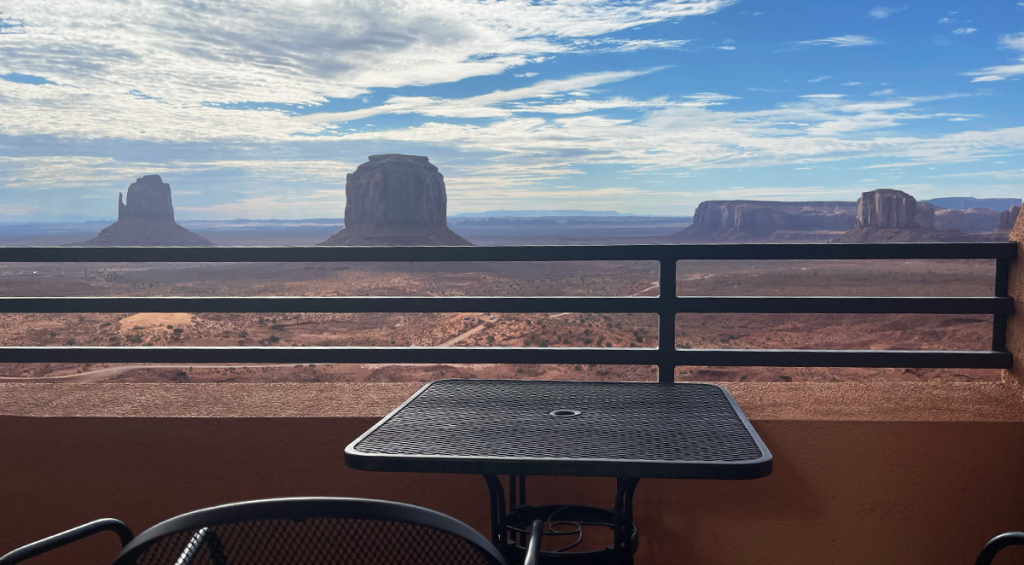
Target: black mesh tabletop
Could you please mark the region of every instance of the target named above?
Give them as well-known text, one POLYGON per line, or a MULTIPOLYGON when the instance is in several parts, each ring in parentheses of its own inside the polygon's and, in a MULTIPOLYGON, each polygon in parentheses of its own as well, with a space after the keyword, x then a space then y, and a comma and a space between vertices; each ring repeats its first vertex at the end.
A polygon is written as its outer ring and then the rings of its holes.
POLYGON ((645 383, 489 380, 443 380, 429 384, 347 447, 344 456, 349 467, 366 470, 467 473, 683 478, 752 479, 771 473, 771 454, 727 391, 719 386, 694 383, 645 383))

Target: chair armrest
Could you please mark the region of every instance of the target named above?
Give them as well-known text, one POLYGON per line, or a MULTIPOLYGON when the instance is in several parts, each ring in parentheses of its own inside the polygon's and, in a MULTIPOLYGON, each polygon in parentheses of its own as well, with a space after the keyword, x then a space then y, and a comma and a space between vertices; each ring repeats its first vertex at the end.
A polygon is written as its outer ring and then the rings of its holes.
POLYGON ((133 534, 123 522, 115 519, 106 518, 97 520, 68 530, 24 546, 8 553, 0 558, 0 565, 13 565, 52 550, 104 531, 112 531, 118 535, 122 547, 126 546, 133 538, 133 534))
POLYGON ((1013 545, 1024 545, 1024 532, 1006 532, 995 537, 987 543, 979 554, 974 565, 990 565, 996 554, 1006 547, 1013 545))
MULTIPOLYGON (((530 531, 530 537, 523 565, 536 565, 539 557, 541 543, 543 532, 543 524, 541 520, 533 520, 530 531)), ((5 565, 1 563, 0 565, 5 565)))

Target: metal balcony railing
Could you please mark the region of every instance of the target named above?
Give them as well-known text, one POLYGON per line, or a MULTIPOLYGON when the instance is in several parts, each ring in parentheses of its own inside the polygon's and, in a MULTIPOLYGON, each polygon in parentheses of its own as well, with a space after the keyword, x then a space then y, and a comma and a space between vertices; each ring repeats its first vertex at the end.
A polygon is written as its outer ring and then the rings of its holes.
POLYGON ((0 346, 0 363, 426 363, 613 364, 657 365, 661 382, 673 381, 675 369, 679 365, 935 368, 1011 368, 1013 359, 1005 347, 1006 317, 1013 313, 1013 299, 1008 296, 1009 263, 1017 256, 1017 243, 899 243, 891 244, 698 244, 658 245, 442 247, 0 247, 0 262, 509 262, 540 261, 656 261, 660 263, 660 297, 1 297, 0 313, 169 312, 214 313, 268 313, 291 312, 347 313, 383 312, 626 313, 656 313, 660 319, 657 348, 366 347, 178 347, 0 346), (676 296, 676 263, 687 260, 843 260, 992 259, 996 260, 993 297, 828 297, 676 296), (677 313, 848 313, 993 314, 992 350, 988 351, 709 349, 676 349, 674 321, 677 313))

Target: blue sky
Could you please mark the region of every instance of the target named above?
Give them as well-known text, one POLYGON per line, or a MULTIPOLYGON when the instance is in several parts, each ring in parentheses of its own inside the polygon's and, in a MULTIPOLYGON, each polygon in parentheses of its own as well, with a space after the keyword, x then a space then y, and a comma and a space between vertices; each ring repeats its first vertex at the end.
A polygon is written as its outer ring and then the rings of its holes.
POLYGON ((0 0, 0 222, 115 217, 117 193, 143 174, 160 174, 171 184, 179 219, 343 217, 344 177, 370 154, 394 152, 428 155, 447 178, 450 214, 497 209, 584 209, 688 216, 701 200, 716 199, 853 200, 864 190, 894 186, 923 199, 946 196, 1024 197, 1024 91, 1024 2, 1017 0, 876 2, 797 0, 472 1, 468 0, 236 0, 216 3, 193 0, 105 1, 0 0))

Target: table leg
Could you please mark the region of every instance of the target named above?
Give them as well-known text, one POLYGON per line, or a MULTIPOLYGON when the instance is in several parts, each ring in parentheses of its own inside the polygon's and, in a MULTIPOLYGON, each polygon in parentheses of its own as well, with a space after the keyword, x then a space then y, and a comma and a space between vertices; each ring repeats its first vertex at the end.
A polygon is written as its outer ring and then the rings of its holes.
POLYGON ((617 485, 614 512, 615 517, 614 540, 614 545, 620 557, 620 562, 624 565, 630 565, 634 562, 630 540, 632 532, 633 514, 632 510, 633 494, 640 478, 619 477, 617 481, 617 485))
MULTIPOLYGON (((633 521, 633 497, 639 478, 624 477, 616 479, 616 492, 613 512, 613 551, 600 560, 607 563, 609 558, 620 565, 633 565, 632 545, 633 521)), ((509 552, 510 545, 505 502, 506 496, 504 487, 496 475, 483 474, 488 487, 490 502, 492 543, 503 553, 509 552)), ((518 510, 532 511, 526 504, 526 477, 522 475, 509 475, 509 511, 514 513, 518 510)), ((556 505, 551 507, 539 507, 535 510, 547 509, 553 517, 555 512, 561 511, 556 505)), ((525 538, 517 533, 514 540, 519 546, 523 545, 525 538)))
POLYGON ((500 481, 497 476, 485 474, 483 476, 487 484, 490 498, 491 518, 492 542, 500 549, 504 547, 506 537, 505 518, 505 493, 500 481))

